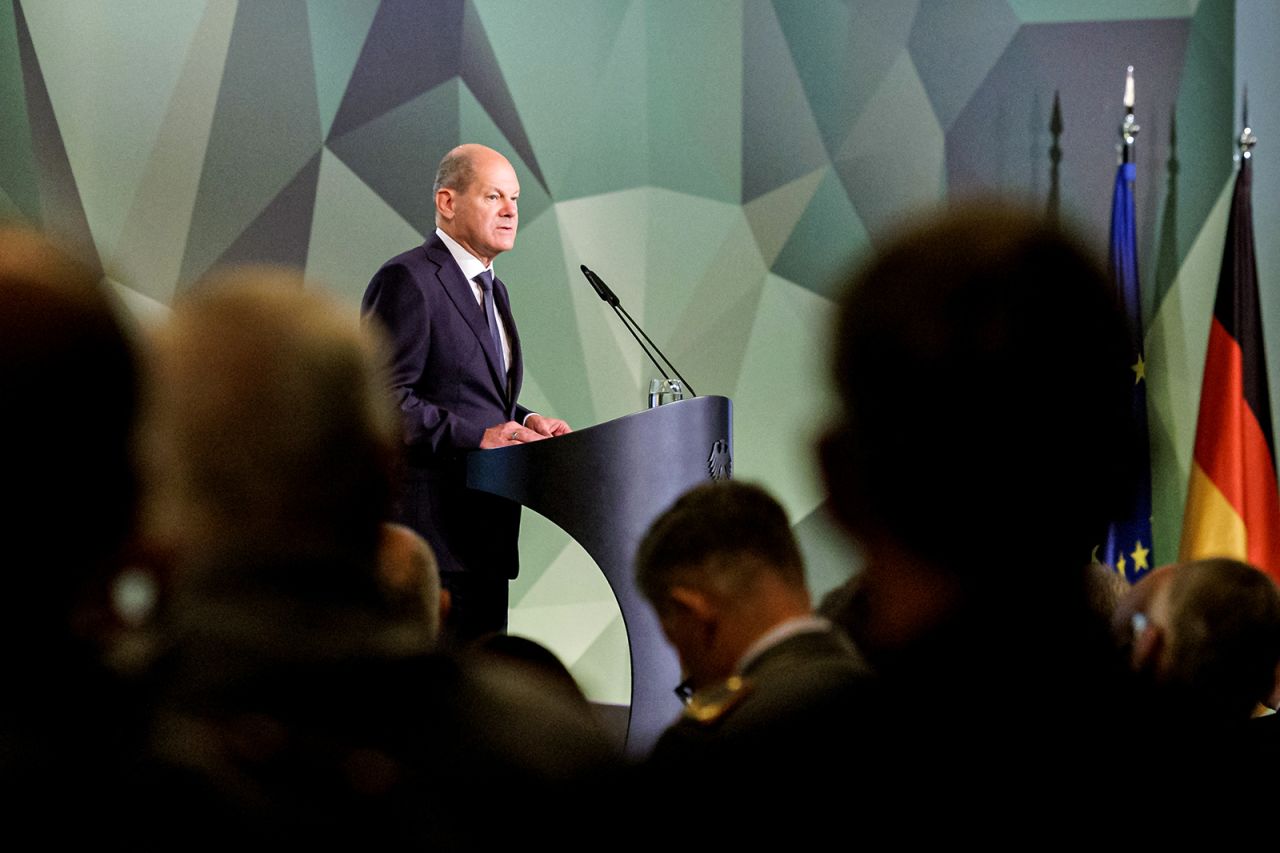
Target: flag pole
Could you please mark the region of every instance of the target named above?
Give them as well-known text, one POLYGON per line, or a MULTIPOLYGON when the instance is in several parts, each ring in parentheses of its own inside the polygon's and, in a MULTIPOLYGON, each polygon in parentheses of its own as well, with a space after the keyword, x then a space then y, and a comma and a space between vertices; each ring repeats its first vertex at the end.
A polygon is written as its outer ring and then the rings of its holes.
POLYGON ((1152 496, 1147 404, 1146 366, 1137 249, 1137 231, 1134 192, 1135 177, 1134 146, 1139 128, 1134 115, 1135 97, 1133 66, 1128 66, 1124 91, 1125 117, 1119 128, 1121 140, 1112 201, 1110 236, 1109 269, 1118 300, 1124 309, 1129 324, 1133 378, 1130 427, 1134 438, 1134 491, 1132 505, 1124 516, 1111 520, 1100 549, 1099 560, 1128 581, 1136 581, 1154 566, 1152 526, 1152 496))
POLYGON ((1257 138, 1250 127, 1248 118, 1247 85, 1243 89, 1242 108, 1242 131, 1237 141, 1240 157, 1244 160, 1250 160, 1252 148, 1257 144, 1257 138))
POLYGON ((1128 66, 1127 69, 1124 93, 1124 105, 1126 113, 1120 128, 1121 143, 1120 152, 1120 163, 1134 163, 1134 143, 1137 135, 1141 128, 1137 123, 1134 115, 1135 93, 1133 66, 1128 66))

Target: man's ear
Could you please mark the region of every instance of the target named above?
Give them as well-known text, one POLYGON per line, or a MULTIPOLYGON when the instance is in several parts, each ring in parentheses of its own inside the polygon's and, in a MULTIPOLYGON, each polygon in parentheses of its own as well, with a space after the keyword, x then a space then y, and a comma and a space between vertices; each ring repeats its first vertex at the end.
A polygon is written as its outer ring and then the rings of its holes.
POLYGON ((439 217, 445 221, 451 221, 454 216, 454 199, 453 190, 446 187, 442 187, 436 192, 435 197, 436 210, 439 217))
POLYGON ((669 590, 668 595, 673 605, 699 621, 704 622, 711 621, 715 615, 715 609, 709 597, 702 591, 692 587, 684 586, 675 586, 669 590))
POLYGON ((1264 703, 1270 708, 1274 710, 1280 707, 1280 663, 1277 663, 1272 691, 1264 703))
POLYGON ((1157 625, 1148 620, 1144 619, 1140 630, 1135 630, 1132 651, 1132 663, 1135 671, 1154 671, 1157 667, 1165 638, 1163 630, 1157 625))

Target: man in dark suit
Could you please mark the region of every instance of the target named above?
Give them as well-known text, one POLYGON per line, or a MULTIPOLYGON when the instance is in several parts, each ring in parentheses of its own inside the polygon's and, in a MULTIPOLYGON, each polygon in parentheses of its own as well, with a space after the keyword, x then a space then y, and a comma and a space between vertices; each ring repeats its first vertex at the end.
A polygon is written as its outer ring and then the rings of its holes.
POLYGON ((439 559, 442 583, 452 597, 449 630, 456 640, 506 628, 508 582, 518 571, 519 506, 508 501, 465 488, 465 455, 468 451, 509 446, 569 432, 566 422, 533 413, 518 403, 523 366, 520 344, 505 285, 493 276, 492 259, 513 247, 518 223, 519 182, 510 161, 494 150, 470 143, 453 149, 442 159, 435 182, 436 230, 425 243, 386 262, 372 278, 363 301, 363 313, 383 323, 392 340, 390 380, 403 416, 407 463, 398 519, 424 535, 439 559))

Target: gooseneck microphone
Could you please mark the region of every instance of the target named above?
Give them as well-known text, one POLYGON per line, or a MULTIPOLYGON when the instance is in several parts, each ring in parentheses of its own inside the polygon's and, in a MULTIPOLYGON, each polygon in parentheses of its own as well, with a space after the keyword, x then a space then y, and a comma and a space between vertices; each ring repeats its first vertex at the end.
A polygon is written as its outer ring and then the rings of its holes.
POLYGON ((621 305, 619 298, 600 277, 584 265, 580 265, 580 269, 599 297, 611 307, 664 379, 670 380, 668 373, 646 345, 645 341, 653 348, 693 397, 698 395, 674 365, 621 305))

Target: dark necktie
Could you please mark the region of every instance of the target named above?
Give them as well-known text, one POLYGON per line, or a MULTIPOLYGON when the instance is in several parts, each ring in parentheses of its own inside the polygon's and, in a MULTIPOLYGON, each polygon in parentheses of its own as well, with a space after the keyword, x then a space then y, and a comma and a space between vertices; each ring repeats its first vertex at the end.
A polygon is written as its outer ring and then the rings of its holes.
POLYGON ((507 371, 507 366, 498 326, 499 321, 496 313, 493 288, 494 279, 491 270, 484 270, 473 279, 482 287, 482 299, 489 331, 492 338, 501 368, 501 373, 505 378, 507 371))

